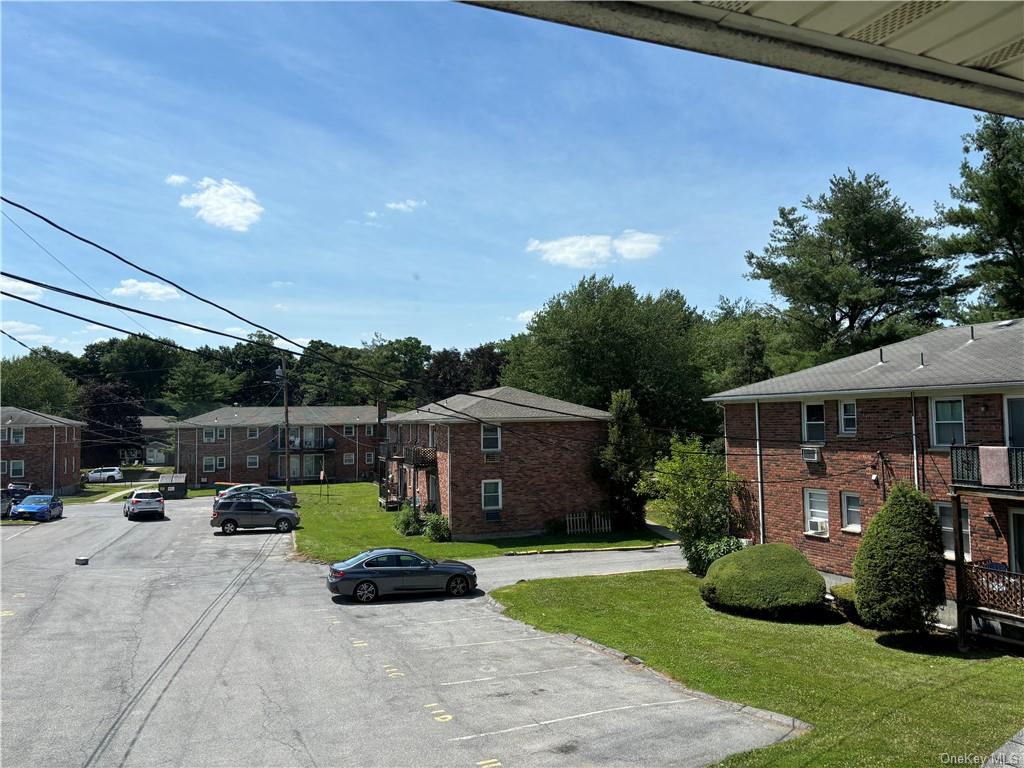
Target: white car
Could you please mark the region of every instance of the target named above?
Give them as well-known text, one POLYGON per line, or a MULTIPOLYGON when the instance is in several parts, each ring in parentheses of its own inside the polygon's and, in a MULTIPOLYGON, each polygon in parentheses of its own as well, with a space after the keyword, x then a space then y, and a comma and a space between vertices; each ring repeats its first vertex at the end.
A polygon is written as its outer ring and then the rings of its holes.
POLYGON ((125 501, 123 507, 123 514, 131 521, 142 515, 152 515, 161 518, 165 518, 164 500, 160 492, 156 490, 135 490, 125 501))
POLYGON ((119 467, 101 467, 89 471, 86 478, 88 482, 112 482, 123 481, 123 475, 119 467))

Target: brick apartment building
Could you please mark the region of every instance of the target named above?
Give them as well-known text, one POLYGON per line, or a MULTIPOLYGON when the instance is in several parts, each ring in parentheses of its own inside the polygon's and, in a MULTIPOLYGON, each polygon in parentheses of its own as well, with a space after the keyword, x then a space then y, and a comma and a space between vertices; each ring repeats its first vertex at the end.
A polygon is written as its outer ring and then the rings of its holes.
POLYGON ((288 474, 292 483, 318 482, 322 469, 330 483, 376 479, 378 445, 385 431, 381 424, 388 411, 381 406, 293 406, 289 408, 289 429, 286 435, 283 407, 225 407, 172 424, 175 436, 175 448, 172 457, 176 472, 188 474, 189 484, 207 486, 220 482, 252 482, 280 484, 288 474))
POLYGON ((4 405, 0 410, 0 483, 4 486, 13 481, 34 482, 41 490, 59 495, 72 495, 78 491, 81 466, 81 445, 82 429, 87 425, 83 422, 4 405))
POLYGON ((455 396, 387 419, 388 442, 382 445, 382 497, 431 504, 449 520, 453 538, 469 539, 541 533, 549 520, 564 519, 568 513, 594 511, 608 506, 607 493, 591 474, 595 450, 606 441, 608 413, 510 387, 503 387, 455 396))
MULTIPOLYGON (((933 500, 942 528, 947 559, 954 560, 954 497, 957 493, 962 503, 962 540, 965 560, 1012 573, 1024 573, 1024 321, 1018 320, 964 327, 945 328, 891 346, 713 395, 709 400, 724 405, 728 468, 746 481, 750 501, 751 537, 756 541, 786 541, 801 550, 819 571, 851 577, 854 556, 865 529, 897 479, 918 487, 933 500)), ((947 571, 947 592, 952 596, 955 584, 952 565, 947 571)))

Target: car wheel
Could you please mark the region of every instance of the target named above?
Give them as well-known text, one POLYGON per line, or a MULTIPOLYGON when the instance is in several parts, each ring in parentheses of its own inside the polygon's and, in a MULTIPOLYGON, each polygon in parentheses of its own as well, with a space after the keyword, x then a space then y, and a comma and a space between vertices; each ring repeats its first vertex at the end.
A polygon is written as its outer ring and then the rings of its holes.
POLYGON ((455 575, 448 580, 446 587, 446 591, 449 595, 457 597, 465 595, 469 589, 469 584, 468 580, 465 576, 455 575))
POLYGON ((237 525, 235 521, 229 520, 222 523, 221 527, 224 534, 229 535, 234 534, 237 529, 237 525))
POLYGON ((373 582, 365 581, 358 584, 353 591, 353 596, 358 602, 369 603, 376 599, 378 592, 376 585, 373 582))
POLYGON ((278 520, 275 526, 278 532, 285 534, 289 533, 292 529, 292 525, 291 521, 285 518, 283 518, 278 520))

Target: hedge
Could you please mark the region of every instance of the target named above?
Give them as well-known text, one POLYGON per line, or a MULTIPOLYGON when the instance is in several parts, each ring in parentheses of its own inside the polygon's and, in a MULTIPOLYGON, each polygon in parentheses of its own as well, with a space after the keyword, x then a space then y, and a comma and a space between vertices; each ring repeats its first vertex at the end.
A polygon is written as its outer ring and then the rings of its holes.
POLYGON ((825 581, 797 549, 785 543, 771 543, 749 547, 724 556, 712 563, 700 588, 702 597, 709 605, 731 611, 772 618, 789 617, 821 607, 824 601, 825 581))

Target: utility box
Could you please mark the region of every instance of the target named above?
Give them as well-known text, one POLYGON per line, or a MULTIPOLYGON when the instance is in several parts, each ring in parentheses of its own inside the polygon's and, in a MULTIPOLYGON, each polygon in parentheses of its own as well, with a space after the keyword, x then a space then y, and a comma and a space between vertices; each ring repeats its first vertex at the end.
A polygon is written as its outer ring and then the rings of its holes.
POLYGON ((158 488, 162 496, 166 499, 182 499, 187 497, 187 475, 183 473, 180 474, 161 474, 159 478, 158 488))

